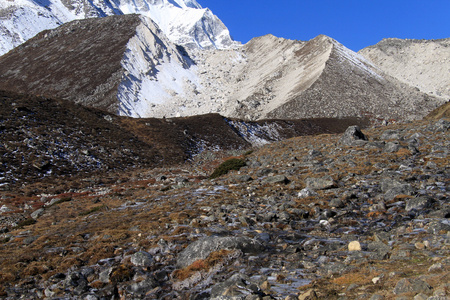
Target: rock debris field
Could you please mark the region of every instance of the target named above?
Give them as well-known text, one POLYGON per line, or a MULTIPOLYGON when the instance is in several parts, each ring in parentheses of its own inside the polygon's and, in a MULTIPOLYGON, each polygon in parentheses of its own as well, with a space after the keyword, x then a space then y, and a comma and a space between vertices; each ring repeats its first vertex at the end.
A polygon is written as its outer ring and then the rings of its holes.
POLYGON ((356 127, 351 127, 343 134, 300 137, 270 144, 235 157, 245 161, 246 166, 214 179, 207 178, 216 164, 202 160, 175 168, 157 168, 130 172, 117 178, 115 183, 93 184, 86 188, 72 189, 56 194, 25 195, 6 191, 1 193, 0 258, 0 296, 4 299, 318 299, 446 299, 450 296, 449 249, 450 236, 449 175, 449 121, 443 119, 373 128, 361 131, 356 127))

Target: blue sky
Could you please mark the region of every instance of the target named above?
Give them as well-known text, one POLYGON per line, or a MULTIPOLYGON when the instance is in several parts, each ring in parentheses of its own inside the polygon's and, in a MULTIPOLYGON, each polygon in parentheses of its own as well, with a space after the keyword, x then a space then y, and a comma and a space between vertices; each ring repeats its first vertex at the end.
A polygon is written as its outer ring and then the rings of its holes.
POLYGON ((271 33, 276 36, 290 39, 303 40, 309 40, 320 34, 325 34, 337 40, 352 50, 357 51, 367 46, 375 44, 384 38, 437 39, 450 37, 450 0, 307 0, 282 0, 278 1, 260 0, 197 0, 202 7, 208 7, 220 18, 229 29, 231 34, 235 40, 247 43, 251 38, 271 33))

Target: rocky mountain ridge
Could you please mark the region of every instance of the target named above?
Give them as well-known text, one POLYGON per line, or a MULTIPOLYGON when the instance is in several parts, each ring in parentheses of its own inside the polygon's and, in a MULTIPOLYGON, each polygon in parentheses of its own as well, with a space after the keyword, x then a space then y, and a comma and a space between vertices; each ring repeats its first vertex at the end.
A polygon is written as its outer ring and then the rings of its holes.
POLYGON ((94 18, 100 18, 113 15, 138 14, 151 18, 167 36, 172 42, 189 47, 212 48, 225 48, 232 47, 238 44, 231 39, 228 29, 209 9, 204 9, 194 0, 142 0, 138 1, 122 0, 105 1, 101 0, 92 1, 72 0, 51 0, 47 1, 17 0, 5 0, 0 3, 0 56, 44 30, 55 28, 63 24, 77 19, 94 18))
POLYGON ((433 40, 392 39, 384 39, 375 45, 364 48, 358 52, 376 65, 386 73, 419 89, 424 92, 440 97, 446 100, 450 100, 450 38, 445 39, 433 40))
POLYGON ((103 109, 115 114, 136 117, 171 117, 218 113, 226 117, 250 120, 271 119, 368 117, 375 121, 388 120, 409 120, 421 118, 445 101, 422 93, 386 74, 361 56, 353 52, 329 37, 319 36, 308 42, 285 40, 270 35, 254 39, 240 48, 220 50, 194 49, 184 48, 171 43, 151 20, 136 14, 75 21, 53 30, 44 32, 0 58, 0 66, 4 71, 0 76, 0 89, 66 99, 78 103, 103 109))

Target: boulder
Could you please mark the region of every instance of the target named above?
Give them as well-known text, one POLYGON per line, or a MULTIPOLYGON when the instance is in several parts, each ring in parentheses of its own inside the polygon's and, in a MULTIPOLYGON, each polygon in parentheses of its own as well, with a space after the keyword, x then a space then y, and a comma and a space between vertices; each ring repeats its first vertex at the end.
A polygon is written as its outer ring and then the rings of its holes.
POLYGON ((422 196, 420 197, 414 198, 407 201, 405 209, 406 211, 410 211, 414 209, 416 210, 420 210, 422 209, 431 207, 434 202, 434 199, 430 197, 426 196, 422 196))
POLYGON ((320 178, 307 178, 306 181, 307 188, 309 188, 313 190, 322 190, 337 187, 336 183, 331 176, 328 175, 320 178))
POLYGON ((339 144, 347 146, 356 146, 365 144, 365 142, 369 140, 368 139, 360 129, 358 126, 349 126, 342 136, 338 142, 339 144))
POLYGON ((397 282, 397 283, 394 289, 393 293, 397 295, 399 294, 408 293, 422 293, 429 294, 432 290, 431 286, 427 283, 426 282, 419 279, 409 278, 404 278, 397 282))
POLYGON ((217 284, 212 287, 211 292, 211 299, 217 300, 222 299, 244 299, 246 296, 254 294, 255 295, 263 295, 263 294, 259 286, 252 282, 248 276, 238 273, 232 276, 227 280, 223 282, 217 284))
POLYGON ((246 237, 219 237, 213 236, 201 239, 191 244, 179 254, 177 261, 177 266, 181 268, 187 267, 197 260, 201 259, 205 259, 213 252, 223 250, 233 250, 235 249, 240 250, 245 253, 252 253, 257 254, 264 251, 265 247, 260 241, 246 237))
POLYGON ((348 244, 348 250, 351 251, 360 251, 362 250, 361 245, 358 241, 353 241, 348 244))
POLYGON ((153 257, 152 255, 148 253, 143 251, 141 251, 134 253, 131 257, 131 263, 135 265, 136 266, 141 266, 146 267, 151 265, 153 261, 153 257))
POLYGON ((274 176, 270 176, 264 179, 263 181, 264 183, 279 184, 285 184, 289 183, 289 179, 286 176, 282 175, 276 175, 274 176))

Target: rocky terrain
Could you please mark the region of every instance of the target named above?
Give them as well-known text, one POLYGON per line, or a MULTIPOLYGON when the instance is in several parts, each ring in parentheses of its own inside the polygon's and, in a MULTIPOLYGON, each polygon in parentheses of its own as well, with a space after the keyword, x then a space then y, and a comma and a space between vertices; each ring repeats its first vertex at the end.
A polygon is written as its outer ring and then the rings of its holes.
POLYGON ((62 100, 16 94, 0 91, 0 190, 16 190, 25 185, 28 193, 32 193, 35 188, 45 192, 64 189, 64 182, 70 179, 83 181, 92 176, 97 177, 101 174, 105 175, 101 180, 107 182, 109 175, 129 169, 170 166, 180 164, 199 155, 215 154, 219 151, 234 151, 264 144, 300 135, 343 132, 347 126, 354 124, 367 127, 369 121, 355 118, 344 119, 272 120, 252 122, 228 119, 216 114, 205 115, 186 118, 160 119, 137 119, 117 116, 62 100), (40 186, 30 187, 36 181, 42 182, 40 186))
POLYGON ((450 296, 449 275, 450 212, 449 201, 449 119, 431 120, 361 130, 352 126, 343 134, 325 134, 295 138, 266 145, 234 156, 236 160, 244 161, 246 166, 214 179, 207 178, 218 163, 205 157, 173 168, 143 168, 117 174, 100 175, 85 186, 69 188, 74 181, 67 180, 65 189, 57 192, 25 194, 16 190, 1 192, 0 295, 5 299, 118 299, 431 299, 446 299, 450 296), (111 176, 107 183, 99 181, 111 176))
POLYGON ((226 117, 250 120, 316 118, 339 118, 350 117, 369 118, 374 122, 385 120, 407 120, 420 119, 445 101, 424 93, 388 75, 365 59, 332 39, 323 35, 306 42, 287 40, 268 35, 254 39, 242 47, 222 50, 190 49, 173 44, 150 19, 136 14, 74 21, 63 25, 53 30, 43 32, 0 58, 0 89, 21 93, 41 95, 51 98, 59 98, 102 109, 117 115, 136 117, 174 117, 218 113, 226 117))
POLYGON ((450 98, 450 66, 450 39, 428 40, 396 39, 395 38, 384 39, 375 45, 364 48, 358 52, 372 62, 378 67, 388 74, 419 89, 424 92, 449 100, 450 98))

